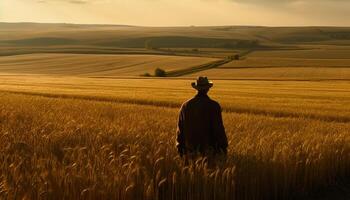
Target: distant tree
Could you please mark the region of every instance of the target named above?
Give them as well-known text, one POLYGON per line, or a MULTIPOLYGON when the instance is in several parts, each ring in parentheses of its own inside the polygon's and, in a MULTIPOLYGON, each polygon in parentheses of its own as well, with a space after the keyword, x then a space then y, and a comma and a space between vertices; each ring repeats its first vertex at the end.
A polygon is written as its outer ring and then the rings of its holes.
POLYGON ((151 75, 151 74, 147 72, 145 73, 141 76, 150 77, 151 75))
POLYGON ((193 51, 191 52, 199 52, 199 49, 195 48, 191 50, 193 51))
POLYGON ((239 60, 240 59, 240 55, 239 54, 235 54, 237 55, 234 55, 234 60, 239 60))
POLYGON ((165 77, 166 75, 166 71, 162 69, 158 68, 156 68, 155 71, 155 73, 154 73, 156 77, 165 77))

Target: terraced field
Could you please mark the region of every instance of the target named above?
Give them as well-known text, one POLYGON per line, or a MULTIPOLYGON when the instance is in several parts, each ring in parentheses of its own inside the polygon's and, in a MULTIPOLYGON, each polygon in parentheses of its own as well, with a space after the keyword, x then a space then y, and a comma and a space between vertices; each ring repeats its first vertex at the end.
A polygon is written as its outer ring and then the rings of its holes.
POLYGON ((94 76, 139 76, 146 73, 154 74, 153 73, 156 68, 161 68, 167 71, 185 69, 194 66, 203 64, 217 60, 218 59, 212 58, 199 57, 177 56, 143 55, 107 55, 75 54, 25 54, 27 55, 9 56, 0 57, 0 72, 11 73, 38 74, 63 75, 94 76))

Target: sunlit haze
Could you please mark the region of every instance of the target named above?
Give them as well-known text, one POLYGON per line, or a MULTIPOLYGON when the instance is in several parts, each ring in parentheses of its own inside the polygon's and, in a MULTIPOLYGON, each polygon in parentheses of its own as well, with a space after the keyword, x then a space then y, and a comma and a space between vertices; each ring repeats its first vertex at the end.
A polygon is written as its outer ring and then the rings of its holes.
POLYGON ((150 26, 183 26, 196 25, 200 26, 221 25, 255 25, 278 26, 349 26, 350 10, 350 2, 345 0, 241 0, 179 0, 175 1, 171 0, 0 0, 0 21, 5 22, 37 22, 54 23, 58 22, 71 23, 120 24, 150 26))

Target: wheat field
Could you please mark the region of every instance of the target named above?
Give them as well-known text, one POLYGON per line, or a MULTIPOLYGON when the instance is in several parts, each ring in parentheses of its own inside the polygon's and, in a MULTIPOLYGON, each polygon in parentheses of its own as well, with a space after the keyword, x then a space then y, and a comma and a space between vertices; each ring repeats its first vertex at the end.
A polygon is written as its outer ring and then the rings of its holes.
POLYGON ((203 64, 217 60, 218 59, 213 58, 182 56, 141 55, 117 55, 95 54, 29 54, 13 56, 4 56, 0 57, 0 71, 4 73, 42 74, 79 76, 139 76, 145 73, 153 74, 156 68, 160 68, 169 71, 184 69, 194 66, 203 64))
POLYGON ((0 23, 0 199, 58 199, 177 200, 339 200, 350 199, 350 62, 349 27, 288 27, 230 26, 144 27, 140 26, 19 23, 0 23), (175 147, 178 112, 183 102, 196 95, 190 84, 199 75, 207 76, 214 81, 214 86, 208 95, 221 104, 224 123, 229 143, 227 159, 218 158, 215 163, 209 163, 205 157, 188 163, 178 155, 175 147), (144 73, 153 74, 156 68, 164 69, 170 77, 172 72, 182 72, 179 77, 155 78, 144 73))
MULTIPOLYGON (((215 89, 211 91, 211 96, 217 100, 222 104, 224 110, 229 111, 242 113, 242 112, 275 116, 298 117, 306 117, 331 121, 334 120, 342 122, 346 122, 350 121, 350 90, 349 92, 350 84, 348 81, 256 81, 215 80, 215 89)), ((192 97, 194 92, 190 85, 193 79, 172 79, 168 78, 164 79, 120 79, 98 78, 59 77, 45 76, 2 74, 0 81, 0 91, 8 91, 26 94, 38 95, 67 98, 89 99, 96 100, 129 103, 134 103, 146 105, 173 107, 179 108, 182 102, 192 97)))
POLYGON ((323 59, 319 58, 315 59, 306 58, 308 59, 298 58, 289 58, 281 57, 283 58, 273 57, 255 57, 253 52, 251 57, 250 54, 248 57, 241 60, 228 63, 221 66, 219 68, 237 69, 238 68, 273 68, 296 67, 300 67, 304 68, 308 67, 321 68, 331 68, 335 69, 340 68, 350 68, 350 59, 323 59))
POLYGON ((332 47, 328 47, 323 49, 296 50, 254 51, 241 59, 233 61, 216 68, 192 74, 186 75, 189 77, 194 77, 202 75, 220 79, 246 79, 269 80, 349 80, 350 76, 350 51, 348 48, 332 47))
POLYGON ((2 74, 0 85, 0 164, 0 198, 5 199, 295 199, 310 198, 327 188, 345 182, 350 176, 350 86, 350 82, 272 81, 239 81, 217 80, 210 95, 221 103, 224 111, 223 116, 229 143, 227 160, 218 162, 216 167, 210 167, 202 160, 186 165, 176 152, 175 143, 177 114, 182 102, 195 94, 190 87, 190 80, 178 79, 95 79, 89 78, 10 75, 2 74))
POLYGON ((218 79, 230 79, 265 80, 349 80, 350 76, 350 67, 339 67, 341 68, 333 67, 258 67, 254 68, 245 67, 241 68, 219 68, 211 69, 201 72, 190 74, 186 77, 191 77, 206 76, 218 79))
MULTIPOLYGON (((336 45, 319 45, 317 46, 313 46, 309 47, 309 49, 290 50, 286 50, 264 51, 257 51, 250 54, 251 57, 255 57, 276 58, 289 58, 310 59, 350 59, 350 49, 348 46, 336 45)), ((307 47, 303 47, 308 48, 308 45, 307 47)))

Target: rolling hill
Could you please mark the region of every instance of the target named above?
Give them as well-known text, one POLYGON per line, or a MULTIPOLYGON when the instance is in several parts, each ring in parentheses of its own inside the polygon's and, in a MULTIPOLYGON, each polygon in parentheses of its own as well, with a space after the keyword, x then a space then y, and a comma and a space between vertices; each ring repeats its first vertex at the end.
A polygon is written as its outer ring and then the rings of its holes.
POLYGON ((337 42, 341 41, 346 44, 350 44, 350 28, 336 27, 260 27, 238 26, 216 27, 145 27, 110 25, 89 25, 67 24, 47 24, 25 23, 0 23, 0 46, 10 46, 14 45, 21 46, 36 45, 34 46, 59 45, 81 45, 108 46, 130 48, 142 48, 149 45, 155 48, 202 48, 206 47, 213 48, 251 48, 283 46, 306 44, 313 44, 319 42, 324 44, 337 42))
POLYGON ((46 24, 32 23, 0 23, 0 73, 15 73, 40 74, 119 77, 124 76, 139 76, 146 73, 152 74, 155 68, 161 68, 167 71, 169 76, 190 76, 205 75, 214 78, 237 79, 296 79, 300 80, 349 79, 350 75, 350 28, 344 27, 260 27, 256 26, 170 27, 146 27, 115 25, 46 24), (231 59, 239 54, 239 60, 231 59))

